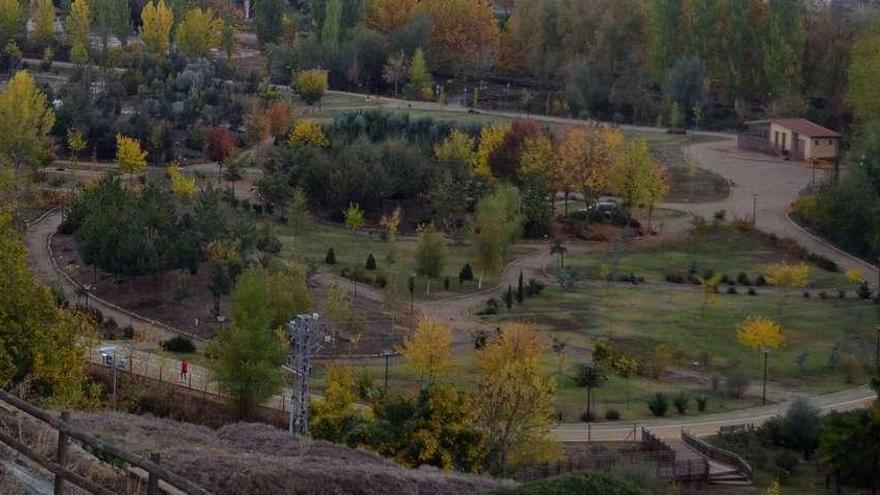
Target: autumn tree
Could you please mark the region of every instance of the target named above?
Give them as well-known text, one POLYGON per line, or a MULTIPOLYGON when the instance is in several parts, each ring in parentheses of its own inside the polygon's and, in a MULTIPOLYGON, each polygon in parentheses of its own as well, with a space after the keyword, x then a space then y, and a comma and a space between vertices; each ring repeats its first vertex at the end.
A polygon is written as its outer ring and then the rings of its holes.
POLYGON ((496 151, 501 145, 507 133, 509 126, 500 124, 489 124, 481 129, 478 147, 474 165, 476 172, 483 177, 492 177, 491 163, 490 159, 496 151))
POLYGON ((263 269, 245 271, 238 277, 230 309, 231 325, 221 328, 209 345, 210 355, 217 357, 209 364, 221 390, 229 399, 230 404, 240 419, 252 416, 257 406, 281 391, 282 379, 280 367, 286 358, 289 346, 283 325, 297 314, 308 310, 312 305, 305 283, 305 274, 300 270, 286 267, 283 271, 273 272, 263 269))
POLYGON ((426 288, 426 295, 430 295, 430 281, 438 279, 442 276, 448 255, 448 250, 445 237, 431 225, 422 225, 419 230, 419 234, 415 257, 415 264, 416 274, 427 279, 426 288))
POLYGON ((435 321, 426 318, 422 318, 413 334, 405 340, 401 353, 406 360, 406 365, 411 371, 420 375, 426 384, 432 384, 438 377, 449 369, 452 365, 451 347, 452 343, 452 335, 449 327, 435 321))
POLYGON ((26 17, 22 3, 18 0, 0 0, 0 48, 4 49, 12 41, 24 30, 26 17))
POLYGON ((171 185, 173 194, 180 199, 189 200, 196 194, 196 179, 193 177, 188 177, 183 174, 177 164, 173 163, 168 165, 166 172, 171 181, 171 185))
POLYGON ((558 164, 565 192, 578 191, 583 193, 584 201, 588 203, 592 202, 600 191, 607 187, 610 173, 619 158, 623 137, 620 131, 596 124, 588 127, 576 127, 568 130, 558 147, 558 164))
POLYGON ((71 5, 71 10, 66 22, 66 30, 70 51, 71 62, 80 64, 88 62, 91 45, 91 38, 90 40, 91 28, 92 14, 88 0, 75 0, 71 5))
POLYGON ((656 203, 664 197, 669 189, 667 174, 664 168, 657 164, 646 141, 638 139, 625 146, 620 160, 614 164, 609 177, 609 185, 623 200, 625 206, 630 208, 645 206, 648 210, 648 223, 650 227, 653 209, 656 203))
POLYGON ((515 323, 502 327, 498 337, 477 353, 477 366, 480 376, 478 390, 475 396, 475 405, 478 411, 479 423, 486 435, 491 457, 490 472, 500 473, 525 464, 551 461, 558 456, 559 446, 549 429, 554 425, 554 393, 555 387, 553 379, 542 370, 542 358, 545 348, 533 326, 515 323))
POLYGON ((289 129, 291 119, 289 106, 284 101, 275 101, 267 106, 264 113, 268 122, 270 134, 273 136, 279 136, 289 129))
POLYGON ((204 153, 209 160, 219 163, 224 162, 227 158, 236 148, 237 140, 235 134, 226 127, 215 126, 209 128, 205 131, 204 142, 204 153))
POLYGON ((332 363, 327 367, 325 381, 326 385, 322 399, 313 401, 311 406, 314 410, 310 426, 310 433, 319 439, 340 443, 345 441, 348 431, 347 427, 360 418, 358 411, 354 406, 356 398, 354 377, 350 366, 339 363, 332 363))
POLYGON ((207 57, 211 49, 219 46, 222 25, 222 21, 216 17, 211 9, 203 10, 199 8, 194 8, 187 11, 183 20, 176 30, 176 41, 178 49, 185 55, 192 58, 207 57))
POLYGON ((510 246, 518 239, 522 232, 522 219, 520 213, 520 195, 518 190, 510 185, 498 189, 492 194, 485 197, 478 203, 473 226, 473 241, 476 254, 475 266, 480 270, 478 285, 481 289, 484 275, 497 275, 502 271, 510 246))
POLYGON ((363 226, 365 222, 364 211, 358 203, 350 203, 348 208, 343 213, 346 227, 354 233, 358 232, 363 226))
POLYGON ((26 166, 36 166, 49 155, 46 139, 55 122, 55 115, 48 103, 46 95, 39 90, 32 75, 26 71, 18 71, 8 82, 0 94, 0 167, 11 167, 17 174, 26 166))
POLYGON ((484 0, 424 0, 419 3, 419 8, 431 14, 430 49, 432 60, 436 60, 438 65, 449 70, 459 79, 466 79, 474 75, 485 72, 492 68, 498 47, 499 30, 491 2, 484 0))
POLYGON ((146 3, 142 11, 141 17, 142 21, 141 34, 141 38, 147 51, 153 54, 159 55, 163 55, 167 54, 169 48, 171 31, 174 21, 174 16, 172 11, 166 4, 164 0, 151 0, 146 3))
POLYGON ((135 174, 139 174, 145 171, 147 163, 146 159, 147 155, 146 151, 142 150, 141 144, 137 139, 117 134, 116 137, 116 157, 117 165, 121 171, 129 173, 131 179, 135 174))
POLYGON ((33 36, 36 42, 42 46, 50 46, 53 41, 55 36, 55 8, 52 0, 34 0, 33 25, 34 25, 33 36))
POLYGON ((66 143, 72 154, 74 164, 77 164, 79 153, 86 148, 87 144, 86 137, 82 130, 73 128, 69 128, 67 131, 67 138, 66 143))
POLYGON ((520 182, 520 161, 525 148, 525 143, 529 140, 537 139, 541 134, 539 127, 534 121, 526 120, 518 120, 513 122, 507 130, 502 140, 489 155, 489 168, 496 179, 518 183, 520 182))
POLYGON ((306 104, 311 106, 318 102, 322 99, 328 88, 328 74, 326 70, 318 69, 311 69, 297 73, 294 79, 293 89, 306 104))
POLYGON ((382 77, 386 83, 393 85, 394 91, 394 97, 398 96, 400 84, 405 81, 407 75, 409 70, 409 64, 404 52, 401 51, 388 57, 387 61, 383 68, 382 77))
POLYGON ((390 33, 397 28, 405 24, 413 16, 419 0, 369 0, 367 6, 367 22, 370 27, 383 33, 390 33))
POLYGON ((739 343, 753 349, 777 349, 782 343, 782 328, 774 321, 768 318, 757 316, 759 317, 750 317, 736 327, 736 338, 739 343))
POLYGON ((315 122, 307 121, 300 121, 295 124, 288 137, 289 142, 294 145, 299 145, 312 146, 322 148, 329 146, 329 142, 321 126, 315 122))
POLYGON ((446 139, 435 147, 435 155, 438 161, 445 162, 456 162, 468 166, 472 164, 475 158, 474 144, 474 139, 464 132, 456 129, 452 131, 446 139))
POLYGON ((431 74, 427 66, 424 51, 420 48, 415 51, 409 66, 408 77, 408 82, 404 90, 408 97, 428 100, 433 96, 433 82, 431 74))
MULTIPOLYGON (((82 315, 58 306, 49 289, 38 285, 28 265, 26 247, 18 237, 12 223, 12 205, 5 201, 0 207, 0 330, 0 388, 9 389, 26 381, 41 395, 48 398, 47 402, 56 407, 78 407, 86 397, 85 383, 88 377, 88 351, 98 341, 92 322, 82 315)), ((11 172, 0 170, 0 195, 7 199, 12 187, 11 172)))
POLYGON ((246 115, 244 121, 245 142, 252 146, 263 144, 271 138, 271 129, 269 121, 263 110, 257 106, 253 106, 246 115))

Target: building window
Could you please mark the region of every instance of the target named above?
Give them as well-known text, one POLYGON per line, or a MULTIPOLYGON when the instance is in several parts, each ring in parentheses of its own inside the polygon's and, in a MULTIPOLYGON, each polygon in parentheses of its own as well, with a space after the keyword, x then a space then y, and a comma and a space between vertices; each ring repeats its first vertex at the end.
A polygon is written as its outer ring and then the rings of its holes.
POLYGON ((832 145, 833 144, 833 140, 829 139, 828 141, 828 145, 832 145))
POLYGON ((817 146, 819 145, 819 140, 814 140, 814 145, 817 146))

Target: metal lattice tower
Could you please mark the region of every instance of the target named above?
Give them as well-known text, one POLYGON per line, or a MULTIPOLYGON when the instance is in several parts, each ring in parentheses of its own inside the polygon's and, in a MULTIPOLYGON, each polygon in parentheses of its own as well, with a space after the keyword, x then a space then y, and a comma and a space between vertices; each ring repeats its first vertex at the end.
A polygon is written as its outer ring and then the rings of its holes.
POLYGON ((291 343, 293 351, 289 356, 284 369, 294 374, 294 381, 292 393, 289 424, 289 434, 294 435, 308 436, 309 424, 309 407, 310 391, 309 384, 311 372, 311 356, 323 347, 331 338, 321 327, 318 313, 298 315, 295 319, 288 323, 288 337, 291 343))

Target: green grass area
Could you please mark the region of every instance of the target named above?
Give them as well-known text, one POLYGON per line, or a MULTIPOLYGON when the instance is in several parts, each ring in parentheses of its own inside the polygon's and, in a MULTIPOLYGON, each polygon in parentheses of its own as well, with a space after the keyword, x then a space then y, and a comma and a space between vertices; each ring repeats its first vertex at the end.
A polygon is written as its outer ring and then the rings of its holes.
MULTIPOLYGON (((416 237, 400 237, 394 244, 381 240, 378 234, 370 235, 365 232, 354 233, 344 228, 322 224, 314 224, 302 229, 302 234, 295 234, 292 228, 280 225, 276 231, 283 244, 282 258, 289 259, 315 267, 319 272, 341 274, 343 269, 351 270, 357 267, 373 279, 378 273, 385 277, 391 285, 395 280, 405 288, 407 278, 415 272, 416 237), (377 264, 376 272, 364 270, 368 254, 373 254, 377 264), (325 264, 326 251, 332 247, 336 254, 336 265, 325 264), (393 251, 394 263, 388 257, 393 251)), ((477 282, 466 282, 460 286, 458 282, 458 274, 465 263, 474 263, 473 248, 466 243, 459 244, 449 241, 448 253, 443 276, 431 283, 431 297, 447 297, 451 294, 477 291, 477 282), (450 278, 449 292, 443 290, 445 276, 450 278)), ((422 277, 416 277, 416 297, 425 297, 427 280, 422 277)), ((490 287, 497 283, 498 277, 484 277, 483 288, 490 287)), ((526 252, 529 248, 514 248, 512 254, 517 255, 526 252)))
MULTIPOLYGON (((877 307, 872 303, 858 300, 810 299, 764 294, 753 295, 721 295, 716 303, 707 306, 698 291, 639 288, 595 288, 569 292, 549 287, 541 297, 530 300, 513 312, 494 317, 492 323, 514 320, 534 321, 546 335, 569 339, 569 345, 583 350, 590 349, 597 338, 608 338, 619 351, 645 358, 659 345, 666 345, 671 351, 670 366, 702 375, 710 374, 727 375, 742 371, 757 380, 761 373, 761 353, 737 344, 734 328, 748 316, 763 315, 776 319, 784 329, 784 345, 770 354, 770 369, 773 382, 786 389, 823 393, 847 387, 841 369, 830 369, 829 360, 835 343, 841 345, 844 355, 851 354, 868 363, 872 360, 873 328, 879 320, 877 307), (796 363, 796 355, 808 353, 802 370, 796 363), (704 352, 710 357, 709 368, 703 367, 704 352)), ((651 381, 650 387, 664 387, 662 383, 651 381)))
MULTIPOLYGON (((767 239, 763 234, 726 228, 713 228, 705 232, 690 234, 686 239, 667 242, 642 249, 628 251, 620 254, 618 273, 623 274, 631 273, 645 278, 647 282, 664 282, 667 274, 677 274, 686 277, 691 266, 697 269, 697 276, 702 276, 707 269, 718 275, 727 275, 734 281, 740 273, 745 273, 752 282, 759 275, 764 274, 770 265, 781 262, 800 262, 797 258, 783 251, 767 239)), ((843 274, 830 272, 810 263, 811 271, 810 288, 822 288, 829 292, 843 289, 852 293, 856 288, 856 284, 849 282, 843 274)), ((569 265, 583 267, 591 278, 599 277, 603 269, 610 269, 613 264, 613 256, 610 251, 603 256, 573 254, 567 257, 569 265)), ((740 285, 740 292, 747 290, 740 285)))

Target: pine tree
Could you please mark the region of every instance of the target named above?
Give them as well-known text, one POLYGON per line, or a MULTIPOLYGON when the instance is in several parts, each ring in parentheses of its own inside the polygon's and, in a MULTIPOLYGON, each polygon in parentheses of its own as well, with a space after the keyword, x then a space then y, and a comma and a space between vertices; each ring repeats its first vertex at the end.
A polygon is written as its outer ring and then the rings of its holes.
POLYGON ((366 270, 375 270, 377 266, 375 258, 373 254, 371 253, 370 252, 366 260, 365 267, 366 270))
POLYGON ((341 32, 342 10, 341 0, 327 0, 325 7, 325 14, 323 23, 321 27, 321 41, 324 48, 330 52, 334 52, 338 51, 341 32))
POLYGON ((509 285, 504 295, 504 300, 508 311, 512 310, 513 303, 514 299, 514 295, 513 291, 512 286, 509 285))
POLYGON ((523 304, 525 294, 524 291, 524 283, 523 274, 521 270, 518 279, 518 283, 516 295, 516 299, 519 304, 523 304))
POLYGON ((329 248, 325 257, 325 263, 329 265, 333 265, 337 262, 336 261, 335 251, 333 247, 329 248))

